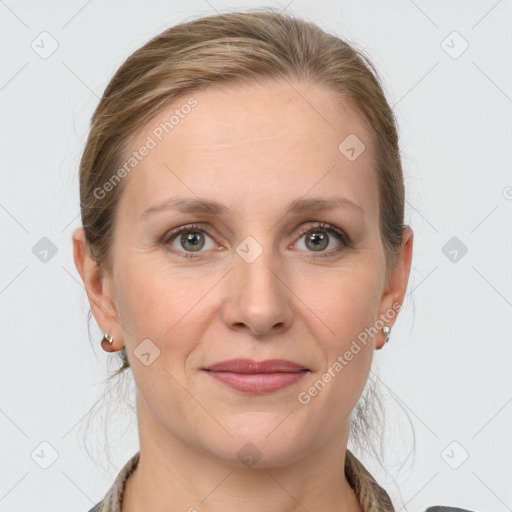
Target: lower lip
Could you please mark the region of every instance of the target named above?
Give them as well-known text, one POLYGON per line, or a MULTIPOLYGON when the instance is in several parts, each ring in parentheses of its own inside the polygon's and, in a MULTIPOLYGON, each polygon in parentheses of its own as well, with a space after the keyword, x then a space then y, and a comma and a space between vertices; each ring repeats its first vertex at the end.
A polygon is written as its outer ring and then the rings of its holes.
POLYGON ((284 372, 252 374, 246 374, 230 372, 224 372, 206 371, 210 376, 237 390, 250 393, 268 393, 276 391, 291 385, 299 381, 309 371, 291 372, 286 373, 284 372))

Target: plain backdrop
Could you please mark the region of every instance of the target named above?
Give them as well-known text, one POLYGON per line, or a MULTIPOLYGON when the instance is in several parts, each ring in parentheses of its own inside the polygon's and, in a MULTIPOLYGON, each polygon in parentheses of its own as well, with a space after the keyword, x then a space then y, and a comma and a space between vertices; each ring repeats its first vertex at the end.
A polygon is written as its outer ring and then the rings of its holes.
MULTIPOLYGON (((100 348, 101 334, 93 318, 90 343, 87 327, 88 300, 72 258, 71 232, 79 226, 78 167, 91 116, 111 76, 128 55, 162 30, 187 18, 231 9, 273 5, 308 19, 354 43, 374 61, 398 120, 407 190, 407 221, 415 231, 414 254, 407 298, 386 348, 375 354, 374 369, 378 371, 386 403, 385 458, 381 464, 363 452, 360 458, 392 497, 396 510, 421 511, 433 504, 458 506, 481 512, 512 511, 512 217, 512 6, 510 1, 330 0, 278 2, 174 1, 28 1, 0 0, 0 158, 0 231, 1 235, 0 316, 2 337, 0 367, 0 512, 89 510, 107 491, 121 467, 139 449, 133 410, 119 402, 117 390, 107 388, 104 379, 116 366, 100 348), (102 395, 121 407, 109 416, 102 395), (109 420, 108 442, 101 425, 109 420)), ((133 389, 127 380, 128 400, 133 389)))

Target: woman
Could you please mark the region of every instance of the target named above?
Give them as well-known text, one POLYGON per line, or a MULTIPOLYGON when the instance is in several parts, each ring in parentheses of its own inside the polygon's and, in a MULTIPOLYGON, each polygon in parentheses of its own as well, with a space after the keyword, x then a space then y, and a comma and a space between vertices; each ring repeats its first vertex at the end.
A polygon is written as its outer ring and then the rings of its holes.
POLYGON ((357 512, 394 510, 389 497, 347 447, 352 414, 367 381, 374 351, 385 346, 403 301, 411 268, 413 232, 404 222, 404 188, 395 121, 370 63, 345 42, 306 22, 269 9, 200 18, 168 29, 131 55, 112 78, 95 112, 80 168, 82 226, 73 233, 74 261, 83 280, 96 321, 104 333, 103 349, 123 354, 121 371, 134 371, 140 450, 124 467, 104 499, 90 512, 131 512, 144 510, 259 511, 307 510, 357 512))

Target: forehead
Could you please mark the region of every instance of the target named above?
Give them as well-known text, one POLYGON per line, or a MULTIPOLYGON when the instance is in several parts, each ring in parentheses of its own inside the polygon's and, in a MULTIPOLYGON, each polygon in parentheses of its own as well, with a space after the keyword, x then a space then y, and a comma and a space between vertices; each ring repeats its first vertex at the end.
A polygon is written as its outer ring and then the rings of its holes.
POLYGON ((131 142, 125 161, 135 152, 139 153, 136 164, 126 177, 120 207, 129 205, 127 215, 138 216, 145 209, 160 201, 176 197, 209 197, 216 195, 219 201, 242 207, 259 204, 263 197, 269 210, 273 204, 283 204, 284 196, 293 199, 314 192, 315 196, 336 192, 361 205, 371 215, 376 213, 377 186, 373 166, 372 145, 365 124, 350 106, 325 87, 295 82, 267 81, 254 84, 216 84, 180 97, 164 108, 136 134, 131 142))

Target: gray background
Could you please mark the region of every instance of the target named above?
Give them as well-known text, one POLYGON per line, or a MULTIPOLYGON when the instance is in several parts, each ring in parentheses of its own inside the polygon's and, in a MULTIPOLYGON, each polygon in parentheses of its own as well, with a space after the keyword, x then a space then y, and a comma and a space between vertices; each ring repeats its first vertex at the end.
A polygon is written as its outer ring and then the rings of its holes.
MULTIPOLYGON (((432 504, 455 505, 483 512, 512 510, 512 345, 511 341, 512 313, 512 75, 510 63, 512 7, 510 0, 454 1, 326 1, 257 2, 189 1, 185 9, 178 1, 31 1, 0 0, 1 67, 0 72, 0 231, 2 235, 0 282, 0 317, 3 336, 0 363, 0 511, 85 511, 102 498, 122 465, 138 448, 134 413, 103 380, 116 364, 100 348, 101 333, 93 320, 90 327, 94 345, 89 342, 86 318, 89 305, 72 257, 71 232, 80 224, 77 170, 92 113, 111 76, 127 56, 158 32, 188 17, 236 7, 277 6, 307 18, 357 44, 374 60, 399 123, 408 197, 406 220, 415 232, 414 258, 407 298, 388 345, 374 355, 387 410, 384 471, 375 460, 361 453, 362 461, 391 495, 397 510, 420 511, 432 504), (102 396, 121 406, 117 412, 102 405, 102 396), (109 420, 108 453, 101 422, 109 420)), ((133 392, 133 383, 127 380, 124 390, 133 392)))

